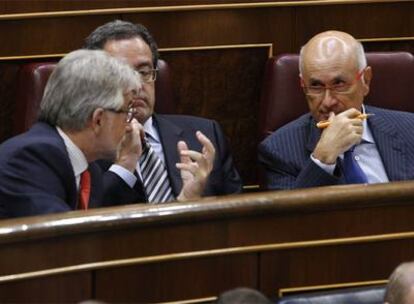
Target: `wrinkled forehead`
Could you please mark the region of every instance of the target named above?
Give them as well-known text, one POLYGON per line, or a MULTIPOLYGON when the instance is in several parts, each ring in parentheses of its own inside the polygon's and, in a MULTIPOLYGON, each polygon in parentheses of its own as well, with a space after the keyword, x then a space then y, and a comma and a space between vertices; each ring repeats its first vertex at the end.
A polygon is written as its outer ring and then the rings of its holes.
POLYGON ((305 46, 303 56, 303 77, 311 73, 325 71, 341 73, 355 72, 357 69, 357 57, 354 44, 341 38, 329 36, 331 37, 321 37, 315 40, 312 40, 305 46))

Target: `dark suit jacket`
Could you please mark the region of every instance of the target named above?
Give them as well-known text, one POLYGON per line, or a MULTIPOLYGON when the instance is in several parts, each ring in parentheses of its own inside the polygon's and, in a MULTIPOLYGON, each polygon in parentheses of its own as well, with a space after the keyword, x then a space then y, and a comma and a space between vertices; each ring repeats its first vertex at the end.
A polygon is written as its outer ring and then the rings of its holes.
MULTIPOLYGON (((153 115, 154 124, 158 129, 164 153, 168 174, 174 195, 177 197, 182 188, 182 183, 180 173, 175 164, 179 162, 179 157, 177 149, 177 142, 181 140, 185 141, 188 145, 189 149, 201 151, 202 147, 195 136, 196 131, 199 130, 205 134, 212 142, 216 150, 216 156, 213 169, 207 183, 204 196, 238 193, 242 191, 242 183, 239 175, 233 164, 233 161, 227 146, 224 136, 218 123, 212 120, 184 115, 153 115)), ((121 178, 112 172, 107 171, 104 178, 105 184, 105 203, 110 205, 143 202, 147 201, 142 184, 138 179, 137 184, 132 190, 121 178)), ((108 163, 99 162, 104 170, 108 168, 110 164, 108 163)))
MULTIPOLYGON (((267 183, 268 189, 289 189, 342 184, 346 183, 341 173, 337 178, 325 172, 310 159, 310 155, 318 142, 321 132, 316 126, 310 114, 306 114, 276 131, 264 140, 259 146, 259 160, 266 170, 267 183)), ((387 110, 369 106, 365 106, 366 112, 376 114, 368 119, 368 123, 387 174, 390 181, 406 180, 414 178, 414 125, 414 114, 405 112, 387 110)))
MULTIPOLYGON (((13 217, 34 215, 67 211, 76 209, 77 193, 74 173, 63 141, 55 128, 47 124, 38 122, 29 131, 6 141, 0 147, 0 217, 13 217)), ((102 176, 101 169, 92 163, 89 167, 91 174, 91 192, 89 205, 91 208, 99 206, 102 199, 102 176)))

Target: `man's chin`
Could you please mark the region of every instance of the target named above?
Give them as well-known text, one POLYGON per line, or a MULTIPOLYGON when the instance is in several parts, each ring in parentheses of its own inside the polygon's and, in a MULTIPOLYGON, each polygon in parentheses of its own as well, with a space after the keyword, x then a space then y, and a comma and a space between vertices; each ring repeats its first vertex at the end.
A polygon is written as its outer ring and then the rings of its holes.
POLYGON ((140 123, 143 125, 149 118, 150 117, 152 116, 152 111, 148 111, 150 110, 146 111, 141 111, 135 115, 135 117, 138 121, 140 123))

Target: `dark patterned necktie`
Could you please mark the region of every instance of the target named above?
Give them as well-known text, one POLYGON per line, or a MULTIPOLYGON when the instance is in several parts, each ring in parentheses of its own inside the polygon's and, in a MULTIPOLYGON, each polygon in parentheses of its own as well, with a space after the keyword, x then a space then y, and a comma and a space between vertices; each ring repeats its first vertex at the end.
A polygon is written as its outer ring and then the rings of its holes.
POLYGON ((161 203, 171 201, 175 199, 171 188, 166 168, 161 160, 156 154, 149 143, 146 140, 143 145, 143 152, 140 159, 140 168, 144 186, 144 189, 149 203, 161 203))
POLYGON ((367 177, 354 158, 354 153, 353 155, 354 147, 353 147, 344 153, 343 166, 343 173, 347 184, 369 183, 368 182, 367 177))

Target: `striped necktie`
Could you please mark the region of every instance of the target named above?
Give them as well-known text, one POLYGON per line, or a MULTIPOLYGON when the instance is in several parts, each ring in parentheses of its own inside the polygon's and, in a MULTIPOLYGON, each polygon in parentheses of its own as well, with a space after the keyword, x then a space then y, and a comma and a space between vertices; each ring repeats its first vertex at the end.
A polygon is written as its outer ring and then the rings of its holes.
POLYGON ((161 160, 157 155, 149 143, 145 139, 143 146, 143 152, 140 159, 140 168, 144 186, 144 189, 149 203, 161 203, 171 201, 175 199, 171 188, 166 168, 161 160))
POLYGON ((344 153, 343 166, 343 173, 347 184, 351 184, 366 183, 368 182, 367 178, 365 174, 357 162, 354 158, 354 153, 353 155, 354 147, 353 147, 344 153))

